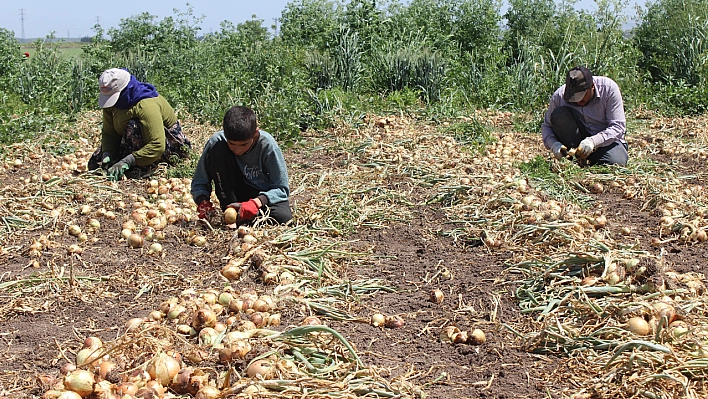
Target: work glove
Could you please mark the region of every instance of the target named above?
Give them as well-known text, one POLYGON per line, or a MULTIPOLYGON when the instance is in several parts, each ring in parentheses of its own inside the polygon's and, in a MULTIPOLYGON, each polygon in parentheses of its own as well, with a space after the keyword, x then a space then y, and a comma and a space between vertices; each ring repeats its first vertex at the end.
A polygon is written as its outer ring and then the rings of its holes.
POLYGON ((103 167, 108 167, 109 164, 110 166, 111 160, 111 156, 109 152, 103 152, 102 157, 102 163, 103 167))
POLYGON ((130 154, 125 157, 110 167, 107 172, 111 180, 117 181, 123 177, 126 171, 135 165, 135 160, 134 155, 130 154))
POLYGON ((209 216, 213 214, 215 210, 214 206, 211 201, 207 200, 204 200, 199 203, 197 208, 198 216, 201 219, 205 219, 209 216))
POLYGON ((591 137, 587 137, 581 141, 577 148, 576 155, 580 158, 586 158, 595 150, 595 146, 594 142, 591 137))
POLYGON ((258 204, 255 199, 251 199, 247 201, 240 204, 239 212, 238 217, 239 215, 239 220, 251 220, 255 218, 258 214, 260 208, 258 204))
POLYGON ((560 142, 557 141, 552 145, 551 150, 553 154, 556 159, 560 160, 567 156, 567 147, 560 142))

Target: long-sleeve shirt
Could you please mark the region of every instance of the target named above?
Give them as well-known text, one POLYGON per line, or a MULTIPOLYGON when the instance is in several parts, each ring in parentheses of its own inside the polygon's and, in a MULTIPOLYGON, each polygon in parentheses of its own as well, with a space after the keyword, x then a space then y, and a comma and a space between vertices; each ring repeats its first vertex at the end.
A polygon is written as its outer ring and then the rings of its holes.
MULTIPOLYGON (((274 138, 264 130, 260 130, 260 136, 258 140, 250 150, 239 156, 231 153, 235 159, 248 184, 259 190, 259 196, 264 195, 267 199, 269 204, 274 204, 288 200, 290 192, 289 187, 289 181, 286 164, 281 150, 274 138)), ((211 194, 213 177, 209 175, 207 165, 209 161, 209 149, 219 142, 227 142, 223 131, 218 131, 207 141, 194 173, 191 186, 191 194, 195 201, 202 197, 209 198, 211 194)))
POLYGON ((160 95, 156 97, 143 99, 127 110, 111 107, 103 109, 103 121, 101 145, 103 152, 109 152, 113 157, 118 156, 121 140, 130 119, 136 119, 140 125, 144 146, 133 153, 137 166, 147 166, 160 159, 164 152, 166 143, 165 128, 170 128, 178 121, 172 106, 160 95))
POLYGON ((586 106, 579 106, 574 103, 569 103, 563 100, 563 94, 565 90, 565 84, 556 90, 551 97, 548 109, 541 127, 543 143, 548 150, 558 140, 551 126, 551 115, 554 109, 561 106, 566 106, 575 109, 583 116, 586 127, 596 147, 608 146, 616 142, 625 143, 626 121, 622 97, 618 85, 611 78, 596 75, 593 79, 595 86, 594 96, 586 106))

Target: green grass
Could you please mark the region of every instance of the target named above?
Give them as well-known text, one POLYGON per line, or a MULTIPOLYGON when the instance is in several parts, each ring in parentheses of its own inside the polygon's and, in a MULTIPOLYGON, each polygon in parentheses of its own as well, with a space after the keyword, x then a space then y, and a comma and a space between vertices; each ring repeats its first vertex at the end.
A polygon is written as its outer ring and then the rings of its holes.
POLYGON ((582 190, 579 182, 583 180, 584 172, 579 166, 572 162, 564 161, 558 163, 543 156, 539 155, 528 162, 519 164, 518 166, 521 172, 537 190, 545 192, 550 196, 558 200, 566 201, 574 203, 584 208, 589 207, 594 200, 582 190))
MULTIPOLYGON (((83 51, 83 47, 89 43, 75 42, 63 42, 58 44, 57 45, 57 49, 61 55, 67 58, 79 58, 83 51)), ((21 54, 26 52, 30 54, 30 58, 36 51, 36 47, 33 45, 22 45, 20 48, 21 54)))

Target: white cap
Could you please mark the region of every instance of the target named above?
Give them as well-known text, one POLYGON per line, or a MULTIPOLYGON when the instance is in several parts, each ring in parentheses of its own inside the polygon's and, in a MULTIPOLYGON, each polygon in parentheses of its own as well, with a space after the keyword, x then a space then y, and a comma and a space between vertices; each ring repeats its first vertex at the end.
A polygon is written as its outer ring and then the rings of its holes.
POLYGON ((111 68, 102 73, 99 79, 99 83, 100 93, 98 103, 101 108, 105 108, 112 107, 117 101, 120 95, 120 93, 128 84, 130 80, 130 73, 125 70, 116 68, 111 68))

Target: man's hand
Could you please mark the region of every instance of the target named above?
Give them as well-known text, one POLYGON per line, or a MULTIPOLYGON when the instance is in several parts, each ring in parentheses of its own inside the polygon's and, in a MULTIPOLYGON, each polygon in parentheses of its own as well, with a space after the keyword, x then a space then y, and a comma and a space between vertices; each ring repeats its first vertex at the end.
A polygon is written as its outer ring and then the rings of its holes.
POLYGON ((560 160, 567 156, 567 147, 560 142, 556 142, 552 145, 551 150, 554 156, 557 160, 560 160))
POLYGON ((207 200, 202 200, 198 205, 197 210, 199 219, 205 219, 209 216, 215 212, 215 210, 214 206, 211 201, 207 200))
POLYGON ((239 220, 251 220, 255 218, 258 214, 260 206, 259 202, 254 199, 250 199, 249 201, 244 202, 240 204, 239 213, 239 220))
POLYGON ((581 158, 586 158, 595 150, 595 146, 594 142, 591 137, 587 137, 581 141, 577 148, 576 155, 581 158))
POLYGON ((127 170, 135 164, 135 160, 134 155, 130 154, 117 162, 108 169, 107 172, 111 180, 115 181, 121 179, 124 175, 127 170))

